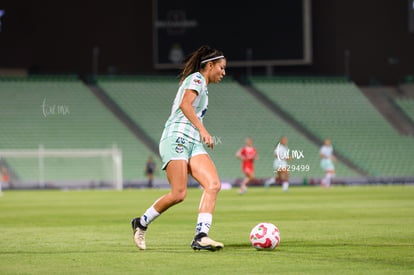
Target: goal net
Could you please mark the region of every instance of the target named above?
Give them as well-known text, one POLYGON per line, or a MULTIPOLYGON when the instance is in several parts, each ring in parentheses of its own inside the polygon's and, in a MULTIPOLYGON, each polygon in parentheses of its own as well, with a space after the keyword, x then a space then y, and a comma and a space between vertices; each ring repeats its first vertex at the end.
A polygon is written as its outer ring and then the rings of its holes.
POLYGON ((111 188, 123 190, 122 165, 122 151, 115 146, 107 149, 51 149, 40 146, 36 149, 24 149, 0 150, 0 166, 3 174, 6 170, 10 179, 10 183, 2 183, 11 188, 59 188, 63 189, 68 188, 111 188))

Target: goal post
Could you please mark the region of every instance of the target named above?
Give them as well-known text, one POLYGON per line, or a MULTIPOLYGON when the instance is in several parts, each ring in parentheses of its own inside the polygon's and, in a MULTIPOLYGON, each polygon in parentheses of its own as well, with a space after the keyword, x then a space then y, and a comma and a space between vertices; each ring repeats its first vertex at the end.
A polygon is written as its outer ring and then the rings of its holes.
POLYGON ((90 187, 92 183, 104 185, 107 184, 115 189, 119 190, 123 190, 122 159, 122 152, 115 144, 112 148, 100 149, 78 149, 74 148, 60 149, 52 149, 39 145, 38 149, 14 149, 0 150, 0 156, 13 171, 18 182, 26 182, 36 183, 39 187, 44 188, 53 183, 53 187, 62 187, 75 183, 90 187))

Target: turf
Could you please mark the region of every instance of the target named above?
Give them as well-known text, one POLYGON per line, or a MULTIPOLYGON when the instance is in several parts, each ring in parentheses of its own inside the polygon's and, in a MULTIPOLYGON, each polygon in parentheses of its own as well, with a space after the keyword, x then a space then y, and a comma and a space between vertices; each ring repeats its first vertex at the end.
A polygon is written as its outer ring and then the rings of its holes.
POLYGON ((250 188, 245 195, 238 195, 235 189, 222 191, 219 196, 210 236, 226 245, 221 252, 193 251, 189 245, 194 233, 196 215, 201 189, 190 189, 186 200, 168 211, 152 224, 147 234, 147 251, 139 251, 133 243, 130 220, 141 213, 166 190, 80 191, 6 191, 0 199, 0 274, 270 274, 274 273, 287 274, 414 274, 414 186, 353 186, 324 189, 317 187, 293 187, 285 194, 278 188, 250 188), (279 227, 281 234, 281 245, 273 251, 257 251, 249 245, 249 233, 255 224, 265 221, 271 222, 279 227))

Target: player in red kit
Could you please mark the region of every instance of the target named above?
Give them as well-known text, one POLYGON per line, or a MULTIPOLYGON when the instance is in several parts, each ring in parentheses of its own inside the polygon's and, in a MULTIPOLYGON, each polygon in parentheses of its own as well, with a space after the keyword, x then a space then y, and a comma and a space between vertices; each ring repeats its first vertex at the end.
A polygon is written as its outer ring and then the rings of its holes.
POLYGON ((258 157, 256 148, 253 145, 253 140, 250 136, 245 139, 245 146, 238 150, 237 154, 236 152, 236 157, 240 159, 241 161, 242 170, 245 176, 245 178, 242 182, 240 186, 239 194, 241 194, 245 193, 247 189, 247 185, 254 180, 254 162, 258 157))

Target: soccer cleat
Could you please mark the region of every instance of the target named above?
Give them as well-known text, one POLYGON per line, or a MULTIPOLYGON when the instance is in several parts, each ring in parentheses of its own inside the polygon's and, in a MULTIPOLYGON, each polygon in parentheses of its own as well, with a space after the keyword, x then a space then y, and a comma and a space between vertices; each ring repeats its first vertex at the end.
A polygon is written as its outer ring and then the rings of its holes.
POLYGON ((207 234, 203 233, 199 233, 194 239, 191 244, 191 247, 195 250, 205 250, 214 251, 222 249, 224 247, 223 243, 217 242, 208 237, 207 234))
POLYGON ((142 226, 140 222, 140 218, 134 218, 131 222, 133 231, 133 235, 134 241, 137 247, 141 250, 146 250, 145 235, 147 228, 147 227, 142 226))
POLYGON ((247 191, 247 187, 241 187, 238 192, 239 195, 245 194, 247 191))

